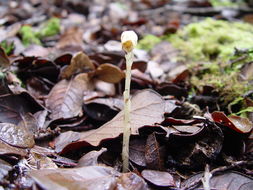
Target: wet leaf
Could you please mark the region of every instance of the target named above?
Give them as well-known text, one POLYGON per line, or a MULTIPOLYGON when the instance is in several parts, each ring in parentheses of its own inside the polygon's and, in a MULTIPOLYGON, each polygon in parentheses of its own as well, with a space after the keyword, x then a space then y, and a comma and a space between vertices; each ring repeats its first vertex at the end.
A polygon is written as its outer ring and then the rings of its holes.
POLYGON ((164 164, 164 161, 161 154, 160 147, 160 146, 156 138, 155 133, 153 133, 149 135, 146 142, 145 153, 145 158, 147 167, 150 169, 162 170, 164 167, 163 162, 164 164))
POLYGON ((35 142, 32 133, 28 131, 28 129, 13 124, 7 123, 0 123, 0 139, 5 142, 13 146, 24 148, 31 148, 34 146, 35 142))
MULTIPOLYGON (((227 171, 229 172, 226 172, 216 176, 213 176, 210 181, 210 187, 213 189, 219 189, 238 190, 251 190, 253 186, 253 178, 245 175, 241 173, 232 171, 227 171)), ((200 174, 198 174, 194 175, 186 180, 182 183, 181 188, 187 188, 193 181, 197 180, 202 177, 202 173, 200 174)), ((195 188, 203 188, 202 185, 200 185, 195 188)))
POLYGON ((98 165, 98 157, 103 153, 107 151, 107 149, 105 148, 100 149, 102 150, 97 151, 93 151, 89 152, 83 156, 79 159, 77 167, 92 166, 98 165))
POLYGON ((168 187, 175 186, 175 182, 172 176, 172 175, 167 172, 158 171, 152 170, 143 170, 141 173, 141 174, 145 180, 146 180, 154 185, 158 186, 159 187, 168 187))
MULTIPOLYGON (((162 97, 154 91, 150 90, 139 91, 132 99, 131 116, 130 123, 132 128, 131 133, 134 135, 138 134, 138 129, 145 125, 151 125, 155 123, 159 123, 163 121, 164 115, 164 101, 162 97)), ((98 146, 102 140, 110 139, 117 137, 123 133, 124 126, 123 125, 123 111, 119 112, 112 120, 104 124, 104 125, 97 129, 81 133, 79 143, 85 142, 91 144, 89 145, 98 146)), ((64 133, 63 133, 58 137, 60 138, 64 133)))
POLYGON ((80 133, 76 132, 68 131, 69 132, 61 133, 59 137, 56 138, 55 143, 55 148, 56 152, 61 152, 63 148, 67 146, 69 144, 73 142, 75 142, 79 140, 80 138, 80 133))
POLYGON ((129 179, 134 179, 134 182, 138 182, 136 184, 131 180, 127 180, 118 172, 112 168, 108 167, 96 166, 87 166, 89 167, 84 167, 69 169, 48 169, 36 170, 29 172, 29 176, 33 178, 40 187, 46 190, 56 189, 77 190, 84 190, 84 186, 86 190, 93 190, 116 189, 130 186, 131 188, 126 188, 129 189, 137 190, 146 189, 145 182, 139 177, 135 174, 130 174, 131 178, 129 179), (133 184, 135 188, 132 188, 133 184))
POLYGON ((46 99, 46 104, 47 108, 51 111, 50 118, 54 120, 62 118, 67 119, 65 118, 70 118, 83 115, 82 114, 82 110, 83 96, 84 90, 88 89, 88 84, 89 80, 87 74, 86 73, 78 75, 73 79, 69 81, 65 79, 56 84, 50 92, 47 101, 46 99))
POLYGON ((24 149, 11 146, 8 144, 2 141, 0 141, 0 155, 19 155, 23 157, 27 155, 27 151, 24 149))
POLYGON ((8 95, 0 96, 0 122, 10 123, 17 124, 21 121, 23 120, 23 115, 25 115, 27 113, 34 113, 38 111, 45 109, 39 104, 27 93, 24 92, 18 95, 8 95))
POLYGON ((250 122, 247 118, 243 118, 238 116, 232 116, 228 117, 222 112, 213 112, 212 115, 213 120, 218 123, 222 124, 240 133, 248 133, 252 130, 253 126, 252 122, 250 122))
POLYGON ((79 52, 72 57, 70 65, 66 67, 62 73, 61 74, 61 78, 65 79, 69 79, 72 76, 78 73, 91 71, 95 70, 95 66, 94 65, 86 54, 82 52, 79 52))
POLYGON ((124 72, 119 69, 118 67, 111 64, 105 63, 105 64, 98 65, 100 66, 96 69, 94 78, 95 77, 100 80, 111 83, 117 83, 121 81, 125 76, 124 72))
POLYGON ((129 151, 129 159, 135 164, 142 167, 146 167, 145 150, 146 140, 144 139, 132 139, 130 140, 129 151))
POLYGON ((37 131, 37 122, 35 118, 31 113, 29 113, 25 114, 22 118, 24 119, 20 122, 19 122, 18 126, 22 128, 25 128, 33 134, 37 131))

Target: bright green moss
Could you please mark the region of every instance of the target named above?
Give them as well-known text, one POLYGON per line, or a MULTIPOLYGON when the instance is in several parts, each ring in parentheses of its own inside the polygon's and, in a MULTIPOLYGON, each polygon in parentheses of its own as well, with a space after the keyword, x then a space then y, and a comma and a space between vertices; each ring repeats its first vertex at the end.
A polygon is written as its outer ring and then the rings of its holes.
POLYGON ((31 26, 27 25, 24 25, 24 27, 23 25, 19 31, 20 36, 21 34, 22 41, 25 46, 27 46, 31 44, 39 44, 39 45, 41 44, 40 40, 36 35, 31 26))
POLYGON ((31 44, 37 44, 41 45, 41 39, 44 39, 42 38, 47 37, 55 35, 59 33, 60 31, 60 21, 59 19, 54 17, 43 23, 39 31, 37 32, 35 32, 35 31, 31 26, 27 25, 22 26, 19 32, 20 36, 21 34, 22 41, 25 46, 27 46, 31 44))
POLYGON ((59 19, 55 17, 53 17, 43 24, 41 31, 38 32, 37 35, 38 36, 41 38, 46 37, 53 36, 59 33, 60 31, 60 19, 59 19))
POLYGON ((157 44, 162 41, 161 40, 160 38, 153 35, 149 35, 151 34, 145 36, 140 40, 139 41, 137 47, 138 49, 142 49, 147 50, 147 51, 151 49, 157 44))
POLYGON ((10 43, 5 40, 1 42, 0 45, 4 50, 7 55, 11 54, 14 49, 14 43, 12 42, 10 43))
POLYGON ((181 50, 182 50, 182 55, 189 59, 193 61, 208 61, 213 60, 228 61, 233 53, 235 48, 242 49, 249 48, 253 47, 253 26, 249 24, 237 22, 231 23, 226 21, 216 20, 209 18, 201 22, 189 24, 184 28, 178 31, 176 34, 168 36, 167 39, 171 42, 173 46, 181 50))
POLYGON ((209 2, 213 5, 211 6, 218 7, 238 7, 245 4, 245 1, 243 0, 238 0, 240 1, 237 0, 237 2, 234 2, 230 0, 209 0, 209 2))

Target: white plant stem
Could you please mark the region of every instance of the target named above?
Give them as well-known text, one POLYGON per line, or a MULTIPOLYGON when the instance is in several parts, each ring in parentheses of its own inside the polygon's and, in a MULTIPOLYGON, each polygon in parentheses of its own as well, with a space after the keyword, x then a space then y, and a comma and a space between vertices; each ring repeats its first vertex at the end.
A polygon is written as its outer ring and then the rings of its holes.
POLYGON ((129 143, 131 131, 130 118, 131 103, 130 98, 130 92, 131 74, 131 69, 133 61, 133 52, 131 51, 125 54, 126 61, 126 69, 125 86, 125 90, 123 95, 124 97, 124 123, 123 142, 122 154, 123 166, 123 172, 128 172, 129 168, 129 143))

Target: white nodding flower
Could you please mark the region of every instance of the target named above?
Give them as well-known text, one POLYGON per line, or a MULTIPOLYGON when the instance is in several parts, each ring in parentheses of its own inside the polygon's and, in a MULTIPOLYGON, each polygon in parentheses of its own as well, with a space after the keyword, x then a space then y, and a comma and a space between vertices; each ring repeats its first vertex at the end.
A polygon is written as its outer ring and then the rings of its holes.
POLYGON ((121 35, 121 39, 122 49, 128 53, 132 51, 136 46, 137 45, 138 37, 136 33, 134 31, 130 30, 128 31, 124 31, 121 35))

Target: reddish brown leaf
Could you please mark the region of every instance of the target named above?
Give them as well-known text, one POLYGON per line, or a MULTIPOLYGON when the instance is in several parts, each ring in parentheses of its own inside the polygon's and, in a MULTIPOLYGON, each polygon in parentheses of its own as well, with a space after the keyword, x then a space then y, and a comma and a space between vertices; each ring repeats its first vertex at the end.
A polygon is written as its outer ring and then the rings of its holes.
POLYGON ((46 99, 46 104, 47 108, 51 111, 50 118, 54 120, 62 118, 67 119, 65 118, 70 118, 83 115, 82 114, 82 110, 83 96, 84 90, 88 89, 89 81, 88 77, 86 73, 78 75, 73 79, 69 81, 65 79, 60 81, 60 82, 55 85, 49 94, 47 101, 46 99))
POLYGON ((156 138, 155 133, 153 133, 148 136, 145 149, 145 154, 146 164, 148 168, 153 169, 162 170, 164 167, 163 162, 164 164, 164 161, 161 154, 160 150, 160 146, 156 138))
MULTIPOLYGON (((132 101, 131 113, 130 117, 131 127, 131 133, 134 135, 138 134, 138 129, 145 125, 151 125, 155 123, 160 123, 164 118, 164 112, 165 106, 163 98, 158 94, 154 91, 147 89, 149 90, 144 90, 139 92, 133 96, 132 101)), ((119 112, 113 119, 97 129, 81 133, 79 141, 74 143, 88 143, 94 146, 98 146, 102 140, 114 138, 118 136, 123 133, 124 126, 123 125, 123 111, 119 112)), ((58 138, 65 134, 63 133, 58 138)))
POLYGON ((61 78, 66 79, 68 79, 75 74, 82 72, 92 71, 96 68, 95 67, 94 65, 86 54, 82 52, 78 52, 77 54, 72 57, 70 65, 66 67, 62 73, 61 74, 61 78))
POLYGON ((143 170, 141 174, 143 177, 145 179, 151 183, 155 185, 160 187, 164 187, 175 186, 175 182, 171 174, 167 173, 169 172, 164 172, 152 170, 143 170))
POLYGON ((240 133, 248 133, 252 130, 253 126, 252 122, 250 122, 247 118, 243 118, 238 116, 232 116, 228 117, 222 112, 213 112, 212 115, 213 120, 218 123, 220 123, 240 133))
POLYGON ((119 69, 118 67, 111 64, 109 64, 105 63, 107 64, 102 64, 96 69, 95 73, 95 77, 100 80, 111 83, 117 83, 121 81, 124 77, 125 76, 124 72, 119 69))
POLYGON ((29 130, 24 127, 21 127, 13 124, 7 123, 0 123, 0 139, 5 142, 13 146, 25 148, 30 148, 34 146, 35 142, 33 136, 33 135, 29 130))
POLYGON ((1 68, 3 66, 8 66, 10 62, 7 55, 6 54, 2 47, 0 45, 0 64, 1 68))

